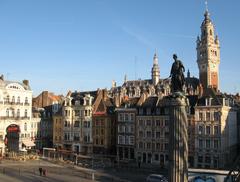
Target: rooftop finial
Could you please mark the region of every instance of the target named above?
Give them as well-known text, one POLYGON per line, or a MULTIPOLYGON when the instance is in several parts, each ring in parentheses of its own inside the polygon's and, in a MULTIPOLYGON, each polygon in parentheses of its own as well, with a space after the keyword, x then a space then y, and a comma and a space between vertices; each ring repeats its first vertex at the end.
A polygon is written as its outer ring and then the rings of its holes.
POLYGON ((205 0, 206 12, 208 12, 208 0, 205 0))

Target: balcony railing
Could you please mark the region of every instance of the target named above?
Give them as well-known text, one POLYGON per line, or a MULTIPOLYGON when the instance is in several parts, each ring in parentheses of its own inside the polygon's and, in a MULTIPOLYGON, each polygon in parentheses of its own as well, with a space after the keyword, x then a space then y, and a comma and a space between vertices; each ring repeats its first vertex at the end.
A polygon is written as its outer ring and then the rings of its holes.
POLYGON ((30 117, 25 116, 21 117, 17 116, 0 116, 0 119, 8 119, 21 120, 30 119, 30 117))
MULTIPOLYGON (((19 102, 15 102, 5 101, 6 102, 0 101, 0 104, 11 105, 22 105, 24 104, 19 102)), ((29 103, 28 102, 28 104, 29 104, 29 103)))

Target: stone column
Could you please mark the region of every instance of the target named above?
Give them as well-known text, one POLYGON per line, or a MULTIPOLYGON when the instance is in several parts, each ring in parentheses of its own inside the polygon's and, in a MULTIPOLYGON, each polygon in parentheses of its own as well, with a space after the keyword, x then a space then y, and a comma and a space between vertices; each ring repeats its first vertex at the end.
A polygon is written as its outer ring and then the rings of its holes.
POLYGON ((170 125, 169 123, 170 129, 169 154, 169 168, 168 174, 169 182, 188 182, 188 139, 187 126, 188 124, 187 119, 187 115, 186 111, 187 101, 185 96, 179 96, 175 97, 168 97, 166 102, 170 112, 170 125))

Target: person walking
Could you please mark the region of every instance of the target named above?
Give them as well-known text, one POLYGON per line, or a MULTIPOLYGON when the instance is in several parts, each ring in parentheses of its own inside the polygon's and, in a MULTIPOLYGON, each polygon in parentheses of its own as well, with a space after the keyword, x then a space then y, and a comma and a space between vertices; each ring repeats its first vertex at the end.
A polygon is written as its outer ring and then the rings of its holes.
POLYGON ((40 176, 42 176, 42 174, 43 170, 40 166, 39 171, 40 176))

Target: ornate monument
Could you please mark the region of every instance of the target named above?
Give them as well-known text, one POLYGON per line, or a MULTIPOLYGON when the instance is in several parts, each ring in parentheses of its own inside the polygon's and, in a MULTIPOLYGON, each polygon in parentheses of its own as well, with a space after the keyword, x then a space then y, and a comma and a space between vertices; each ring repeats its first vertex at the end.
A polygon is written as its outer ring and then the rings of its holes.
POLYGON ((177 55, 175 53, 173 56, 174 62, 172 65, 170 76, 171 78, 171 88, 172 94, 167 99, 167 107, 169 107, 170 115, 170 131, 169 164, 169 168, 168 173, 169 171, 168 180, 170 182, 188 182, 188 144, 187 140, 188 136, 187 129, 187 118, 186 107, 188 102, 183 91, 183 89, 185 82, 184 73, 185 69, 181 61, 177 59, 177 55))

